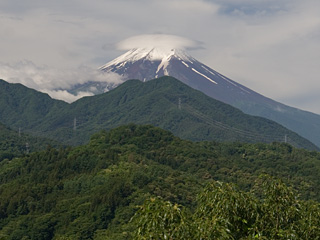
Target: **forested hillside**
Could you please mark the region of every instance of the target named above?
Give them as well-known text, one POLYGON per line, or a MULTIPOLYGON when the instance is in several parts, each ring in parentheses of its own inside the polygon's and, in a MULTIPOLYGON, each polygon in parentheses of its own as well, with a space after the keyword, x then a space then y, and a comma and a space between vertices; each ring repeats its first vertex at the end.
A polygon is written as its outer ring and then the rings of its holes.
MULTIPOLYGON (((142 239, 148 228, 141 219, 147 219, 143 207, 138 211, 140 205, 154 207, 162 212, 180 209, 185 215, 180 219, 197 223, 197 219, 191 219, 193 214, 202 219, 213 219, 211 214, 215 214, 214 203, 206 212, 198 208, 210 203, 215 192, 224 193, 225 199, 235 199, 221 202, 221 209, 226 209, 225 203, 231 205, 240 201, 238 210, 245 215, 240 215, 231 208, 229 215, 220 215, 216 211, 217 225, 207 225, 208 229, 215 228, 214 234, 226 233, 219 239, 232 239, 232 236, 245 236, 252 233, 267 237, 275 229, 284 236, 273 239, 283 239, 294 230, 298 236, 313 236, 314 232, 319 233, 317 222, 319 211, 319 204, 308 200, 320 201, 320 153, 298 149, 286 144, 247 144, 241 143, 193 142, 179 139, 171 133, 149 125, 137 125, 131 124, 93 135, 88 145, 60 149, 48 148, 42 152, 34 153, 20 158, 6 159, 0 162, 0 238, 13 239, 131 239, 135 236, 142 239), (260 174, 267 174, 281 179, 288 185, 294 187, 286 192, 287 187, 283 184, 272 185, 274 181, 264 186, 280 186, 279 191, 275 190, 274 195, 269 192, 252 191, 258 187, 260 174), (262 211, 268 214, 288 213, 278 225, 262 226, 268 219, 260 219, 262 211), (234 187, 210 188, 210 184, 215 186, 215 181, 236 184, 240 190, 234 187), (279 202, 270 200, 272 205, 267 205, 268 201, 256 202, 265 199, 274 198, 279 195, 279 202), (311 223, 302 227, 297 227, 298 222, 311 223), (242 203, 250 203, 250 209, 241 209, 247 205, 242 203), (251 221, 254 216, 259 217, 257 221, 251 221), (291 211, 301 211, 297 216, 291 211), (256 214, 249 218, 245 214, 256 214), (282 209, 284 202, 289 203, 282 209), (157 199, 161 198, 153 204, 153 199, 157 199), (231 215, 235 220, 228 219, 231 215), (252 226, 257 228, 249 231, 252 226)), ((187 230, 195 226, 186 222, 184 226, 187 230)), ((164 226, 169 232, 171 226, 164 226)), ((160 212, 152 211, 155 215, 160 212)), ((201 239, 212 239, 208 237, 201 239)))
POLYGON ((0 122, 6 125, 15 129, 22 128, 25 130, 34 127, 51 111, 55 109, 59 109, 64 106, 69 105, 62 101, 52 99, 48 95, 26 87, 21 84, 14 84, 6 82, 0 79, 0 122))
POLYGON ((263 118, 250 116, 231 106, 215 100, 171 77, 164 77, 143 83, 137 80, 128 81, 110 92, 95 96, 83 98, 71 104, 66 103, 52 99, 47 95, 25 87, 20 84, 10 84, 0 80, 0 122, 16 130, 20 128, 27 132, 36 136, 48 137, 70 145, 86 144, 92 134, 103 129, 107 130, 125 124, 133 123, 138 124, 151 124, 170 131, 181 138, 196 141, 210 140, 229 142, 239 141, 244 142, 262 142, 266 143, 277 142, 287 142, 296 147, 312 150, 319 150, 314 144, 295 133, 272 121, 263 118))
POLYGON ((83 98, 60 110, 49 114, 37 128, 55 138, 71 143, 82 144, 95 132, 102 129, 110 129, 125 124, 133 123, 138 124, 151 124, 167 130, 182 138, 194 141, 212 140, 232 142, 236 141, 249 142, 284 142, 285 138, 294 146, 313 150, 318 149, 312 143, 280 125, 269 120, 248 115, 233 107, 213 99, 171 77, 164 77, 143 83, 137 80, 127 81, 115 89, 107 93, 95 96, 83 98), (77 134, 74 133, 74 122, 75 118, 77 125, 77 134))

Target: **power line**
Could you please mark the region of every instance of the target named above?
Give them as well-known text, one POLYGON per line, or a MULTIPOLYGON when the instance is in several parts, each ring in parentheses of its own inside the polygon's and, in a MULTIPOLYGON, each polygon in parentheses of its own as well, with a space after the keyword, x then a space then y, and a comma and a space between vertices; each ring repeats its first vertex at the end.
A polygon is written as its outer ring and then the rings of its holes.
MULTIPOLYGON (((211 119, 207 116, 203 114, 189 105, 188 104, 184 104, 184 109, 185 109, 190 113, 196 117, 202 120, 208 124, 215 127, 226 130, 234 132, 240 135, 245 138, 257 141, 258 139, 264 142, 275 142, 273 141, 280 142, 288 142, 288 139, 289 141, 287 134, 283 139, 283 136, 277 136, 262 134, 264 135, 255 132, 241 129, 230 126, 218 121, 211 119)), ((300 145, 292 141, 291 142, 295 143, 291 145, 299 146, 300 145)))

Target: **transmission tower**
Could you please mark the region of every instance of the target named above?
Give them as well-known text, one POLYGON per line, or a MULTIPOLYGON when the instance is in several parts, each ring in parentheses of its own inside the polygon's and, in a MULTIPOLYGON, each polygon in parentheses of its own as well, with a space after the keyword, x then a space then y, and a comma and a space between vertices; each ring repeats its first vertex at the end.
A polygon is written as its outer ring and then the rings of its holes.
POLYGON ((181 98, 179 98, 178 103, 178 107, 180 111, 181 109, 181 98))

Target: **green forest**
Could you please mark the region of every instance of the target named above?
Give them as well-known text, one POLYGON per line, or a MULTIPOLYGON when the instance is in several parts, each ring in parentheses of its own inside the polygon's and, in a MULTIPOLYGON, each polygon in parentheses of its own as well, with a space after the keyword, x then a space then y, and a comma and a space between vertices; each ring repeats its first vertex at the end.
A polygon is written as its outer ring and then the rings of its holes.
POLYGON ((116 239, 288 239, 320 239, 320 233, 320 152, 294 148, 286 143, 223 143, 212 141, 193 142, 176 137, 172 133, 150 125, 140 125, 130 124, 107 131, 102 131, 93 135, 87 145, 68 147, 59 147, 48 144, 42 151, 35 151, 2 158, 0 164, 0 239, 116 239))
POLYGON ((89 140, 91 135, 103 129, 109 130, 119 126, 131 123, 140 124, 150 124, 172 132, 175 136, 193 141, 215 141, 232 142, 237 141, 254 143, 259 142, 269 143, 274 142, 287 142, 296 147, 311 150, 320 150, 313 143, 279 124, 270 120, 245 114, 240 110, 211 98, 197 90, 191 88, 174 78, 167 76, 161 78, 145 82, 134 80, 127 81, 109 92, 89 97, 82 98, 70 104, 57 100, 52 99, 46 94, 27 88, 20 84, 10 84, 0 80, 0 122, 16 130, 21 128, 23 132, 38 136, 53 139, 63 144, 72 145, 86 144, 89 140))

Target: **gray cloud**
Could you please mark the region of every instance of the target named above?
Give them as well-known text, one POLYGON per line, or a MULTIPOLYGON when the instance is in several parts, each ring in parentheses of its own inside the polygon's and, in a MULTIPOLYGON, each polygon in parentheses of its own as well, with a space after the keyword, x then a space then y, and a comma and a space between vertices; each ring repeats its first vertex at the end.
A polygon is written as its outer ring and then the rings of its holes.
POLYGON ((81 92, 76 95, 71 94, 66 91, 76 84, 82 84, 91 81, 113 83, 122 83, 122 77, 114 73, 106 73, 87 67, 83 66, 76 69, 57 69, 43 65, 44 66, 36 66, 33 62, 26 60, 11 64, 3 63, 0 62, 0 78, 13 83, 19 83, 42 92, 48 93, 51 97, 69 102, 74 101, 84 96, 91 96, 94 94, 90 92, 81 92))
POLYGON ((51 97, 55 99, 57 99, 62 100, 66 102, 71 103, 83 97, 90 96, 92 96, 95 95, 91 92, 80 92, 75 95, 68 92, 69 91, 63 90, 50 90, 46 89, 46 90, 41 91, 45 93, 46 93, 51 97))
MULTIPOLYGON (((51 79, 55 79, 54 75, 58 76, 61 71, 70 76, 83 66, 95 69, 121 54, 123 52, 116 49, 116 45, 123 40, 138 35, 160 33, 181 36, 186 39, 203 42, 202 48, 190 54, 216 70, 241 83, 267 96, 290 105, 320 113, 320 107, 312 102, 320 102, 320 98, 312 93, 320 89, 319 72, 317 64, 320 60, 320 16, 318 12, 320 2, 313 0, 164 0, 139 0, 135 1, 123 0, 89 0, 52 1, 30 0, 22 2, 17 0, 1 0, 0 5, 0 29, 1 33, 0 61, 13 65, 23 59, 28 59, 38 66, 46 65, 46 71, 51 72, 51 79)), ((38 82, 33 79, 32 83, 36 86, 38 82)), ((53 84, 46 81, 48 86, 53 84)))

